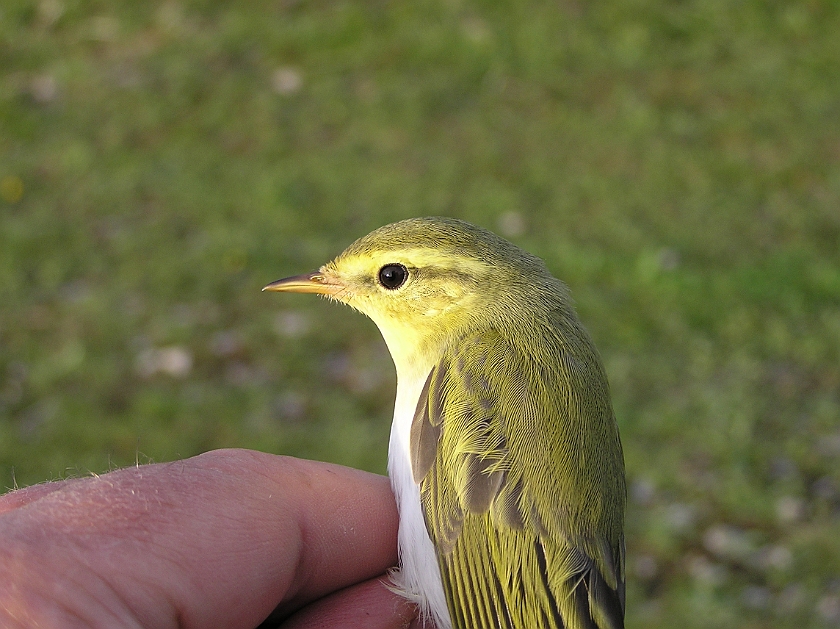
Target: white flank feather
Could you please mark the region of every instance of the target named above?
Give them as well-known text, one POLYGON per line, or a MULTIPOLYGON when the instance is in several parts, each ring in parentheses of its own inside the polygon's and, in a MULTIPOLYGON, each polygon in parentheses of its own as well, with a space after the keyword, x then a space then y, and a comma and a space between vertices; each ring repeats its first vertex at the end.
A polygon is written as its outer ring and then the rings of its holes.
POLYGON ((398 538, 401 569, 393 573, 391 577, 399 593, 419 605, 423 619, 432 619, 438 629, 451 629, 452 625, 447 607, 435 550, 427 531, 420 503, 419 486, 414 482, 410 460, 410 429, 419 396, 423 387, 427 373, 420 378, 407 379, 399 378, 394 415, 390 438, 388 471, 400 514, 399 534, 398 538))

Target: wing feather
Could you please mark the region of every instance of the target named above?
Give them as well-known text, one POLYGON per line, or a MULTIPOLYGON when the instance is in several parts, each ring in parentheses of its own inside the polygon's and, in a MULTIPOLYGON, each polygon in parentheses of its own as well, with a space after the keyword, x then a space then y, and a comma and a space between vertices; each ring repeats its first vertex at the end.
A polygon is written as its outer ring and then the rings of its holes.
POLYGON ((421 501, 429 534, 435 546, 454 629, 622 629, 624 612, 624 561, 623 538, 624 481, 620 447, 601 365, 588 342, 569 347, 557 336, 549 350, 562 353, 561 360, 545 361, 540 354, 524 356, 499 332, 490 330, 468 336, 452 347, 430 373, 420 397, 411 430, 412 469, 421 491, 421 501), (537 482, 546 490, 535 492, 529 484, 537 482), (586 439, 599 439, 594 450, 586 439))

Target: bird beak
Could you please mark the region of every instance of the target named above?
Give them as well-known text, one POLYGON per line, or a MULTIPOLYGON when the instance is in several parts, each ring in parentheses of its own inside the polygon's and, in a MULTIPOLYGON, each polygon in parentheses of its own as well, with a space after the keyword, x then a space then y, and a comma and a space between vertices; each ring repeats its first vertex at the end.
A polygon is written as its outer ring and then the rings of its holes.
POLYGON ((306 293, 311 293, 327 295, 335 295, 345 287, 340 284, 331 280, 320 271, 280 279, 269 284, 261 290, 266 291, 306 293))

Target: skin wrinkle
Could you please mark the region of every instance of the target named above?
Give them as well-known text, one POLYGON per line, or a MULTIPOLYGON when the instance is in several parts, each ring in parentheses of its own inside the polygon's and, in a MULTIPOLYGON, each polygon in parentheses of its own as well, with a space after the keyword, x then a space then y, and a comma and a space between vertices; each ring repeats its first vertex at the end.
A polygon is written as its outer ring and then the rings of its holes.
MULTIPOLYGON (((313 574, 317 574, 322 568, 320 559, 317 566, 311 566, 310 554, 312 547, 312 541, 314 537, 312 517, 308 510, 304 508, 299 511, 296 518, 299 523, 299 533, 297 537, 298 559, 292 581, 298 591, 293 594, 282 608, 288 613, 296 610, 303 604, 296 601, 299 592, 305 585, 310 586, 313 579, 313 574)), ((309 479, 304 477, 296 480, 309 486, 309 479)))
MULTIPOLYGON (((299 559, 291 579, 292 589, 287 592, 287 600, 275 610, 274 614, 279 618, 290 617, 310 603, 311 598, 301 598, 299 592, 303 590, 311 590, 322 595, 327 594, 322 583, 324 575, 333 569, 324 563, 330 553, 330 549, 364 541, 367 531, 342 527, 340 531, 324 530, 322 523, 322 514, 331 511, 331 518, 339 522, 346 520, 343 511, 351 509, 349 505, 344 504, 348 497, 337 496, 339 489, 334 488, 328 483, 318 483, 326 485, 327 491, 317 495, 315 499, 320 504, 314 509, 311 503, 301 505, 294 517, 300 527, 297 542, 299 549, 299 559), (347 540, 350 533, 354 536, 347 540)), ((310 486, 311 480, 309 476, 301 474, 286 482, 299 486, 310 486)), ((376 578, 380 573, 373 563, 367 576, 376 578)), ((332 471, 326 469, 325 474, 334 475, 332 471)))
MULTIPOLYGON (((136 604, 131 603, 136 595, 136 591, 130 593, 120 588, 110 587, 109 584, 99 579, 98 581, 104 588, 112 593, 111 597, 107 596, 107 592, 103 592, 101 596, 93 595, 93 599, 99 604, 99 608, 90 612, 90 618, 101 609, 105 608, 113 612, 114 619, 121 618, 125 619, 127 613, 119 614, 116 608, 120 607, 127 612, 128 618, 136 620, 132 624, 139 629, 143 628, 145 624, 138 615, 136 611, 136 604), (110 605, 108 605, 109 600, 114 602, 110 605)), ((100 623, 102 627, 108 628, 110 621, 107 623, 100 623)), ((170 600, 170 607, 175 611, 175 607, 170 600)), ((72 591, 70 595, 75 595, 72 591)))
MULTIPOLYGON (((32 625, 28 611, 39 604, 41 597, 36 597, 17 581, 11 581, 7 580, 0 585, 0 610, 5 611, 7 615, 16 621, 18 627, 27 627, 32 625)), ((26 557, 19 547, 9 544, 9 540, 4 540, 4 544, 0 548, 0 567, 4 566, 9 574, 16 574, 28 577, 30 573, 30 566, 26 561, 26 557)))
MULTIPOLYGON (((111 587, 85 564, 83 553, 76 553, 75 569, 58 574, 50 570, 55 544, 44 544, 39 535, 34 543, 26 539, 27 546, 23 549, 16 545, 19 562, 11 566, 4 561, 10 574, 23 575, 29 580, 37 580, 42 591, 46 588, 44 595, 24 601, 20 615, 23 627, 36 626, 36 622, 26 610, 55 607, 51 615, 75 619, 77 623, 61 626, 95 627, 113 627, 113 621, 97 622, 97 618, 103 610, 110 612, 110 618, 131 617, 130 608, 119 594, 118 589, 111 587), (33 559, 46 569, 33 570, 33 559), (54 580, 45 580, 43 575, 49 575, 54 580), (108 599, 112 601, 111 605, 103 606, 108 599), (108 592, 117 598, 108 597, 108 592)), ((20 589, 5 596, 0 591, 0 601, 4 598, 16 601, 20 595, 20 589)), ((143 627, 142 623, 138 621, 130 624, 123 624, 124 627, 143 627)), ((7 609, 9 604, 2 600, 0 607, 7 609)))
MULTIPOLYGON (((281 523, 297 522, 301 528, 299 532, 295 526, 287 526, 282 534, 283 542, 286 547, 293 546, 295 555, 298 559, 294 570, 287 574, 277 574, 276 582, 283 585, 283 590, 287 592, 302 589, 301 574, 308 558, 305 552, 307 547, 305 539, 309 519, 307 510, 294 503, 294 508, 291 512, 277 513, 272 510, 272 515, 265 514, 263 525, 268 530, 277 529, 281 523)), ((284 487, 293 487, 310 489, 312 485, 311 480, 299 467, 296 459, 280 456, 290 469, 284 470, 285 474, 292 474, 292 478, 276 478, 258 468, 252 477, 259 476, 274 485, 271 497, 274 504, 286 504, 291 501, 284 500, 284 487)), ((213 524, 229 530, 239 530, 240 511, 231 513, 214 513, 213 518, 223 520, 213 524)), ((238 552, 242 557, 229 556, 229 560, 239 562, 257 553, 253 545, 241 548, 238 552)), ((223 479, 234 471, 222 465, 204 471, 220 474, 223 479)), ((296 608, 293 600, 297 593, 296 591, 289 603, 291 610, 296 608)), ((265 540, 262 545, 269 544, 269 540, 265 540)), ((252 518, 249 526, 253 526, 254 521, 252 518)), ((276 531, 274 536, 281 536, 276 531)))

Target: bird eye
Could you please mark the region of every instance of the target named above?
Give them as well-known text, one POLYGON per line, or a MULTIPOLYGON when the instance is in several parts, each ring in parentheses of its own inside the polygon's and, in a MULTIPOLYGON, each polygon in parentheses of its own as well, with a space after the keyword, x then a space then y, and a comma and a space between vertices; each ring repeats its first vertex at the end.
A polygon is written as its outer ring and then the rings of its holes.
POLYGON ((408 276, 408 271, 402 264, 387 264, 380 269, 378 277, 381 285, 388 290, 395 290, 404 284, 408 276))

